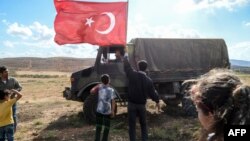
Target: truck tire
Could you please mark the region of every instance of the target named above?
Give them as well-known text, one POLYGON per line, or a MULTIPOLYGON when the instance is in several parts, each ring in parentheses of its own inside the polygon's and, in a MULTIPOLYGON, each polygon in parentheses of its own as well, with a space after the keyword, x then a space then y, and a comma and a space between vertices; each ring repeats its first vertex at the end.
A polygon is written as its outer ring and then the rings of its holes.
POLYGON ((85 99, 83 107, 84 116, 85 120, 89 123, 95 123, 96 121, 96 111, 97 105, 98 95, 96 94, 91 94, 85 99))
POLYGON ((182 108, 184 112, 184 113, 186 116, 197 117, 198 114, 195 106, 192 101, 189 97, 184 97, 182 100, 182 108))
POLYGON ((164 102, 167 106, 176 107, 180 104, 180 100, 178 99, 171 99, 167 100, 163 100, 164 102))
MULTIPOLYGON (((90 123, 95 123, 96 121, 96 112, 98 99, 98 95, 96 94, 90 94, 86 99, 84 102, 83 108, 84 116, 85 120, 89 123, 92 124, 90 123)), ((115 104, 115 116, 117 113, 117 104, 115 104)))
POLYGON ((186 116, 197 117, 198 114, 195 106, 192 101, 190 97, 189 90, 190 89, 192 85, 196 83, 196 80, 191 80, 193 79, 185 81, 182 85, 181 92, 183 96, 181 103, 182 101, 182 108, 184 112, 184 113, 186 116))
POLYGON ((182 103, 181 102, 183 96, 179 93, 175 93, 174 97, 166 99, 162 99, 167 106, 176 107, 180 106, 178 105, 182 103))

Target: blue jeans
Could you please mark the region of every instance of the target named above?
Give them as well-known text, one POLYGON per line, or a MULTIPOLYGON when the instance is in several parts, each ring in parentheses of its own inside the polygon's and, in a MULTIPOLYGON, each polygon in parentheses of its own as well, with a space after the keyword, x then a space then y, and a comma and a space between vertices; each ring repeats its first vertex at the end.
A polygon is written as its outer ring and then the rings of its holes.
POLYGON ((13 114, 14 126, 14 133, 16 131, 17 123, 17 116, 16 112, 17 108, 17 103, 15 103, 12 107, 13 114))
POLYGON ((146 119, 146 108, 144 104, 136 104, 129 102, 128 105, 128 112, 129 128, 129 133, 130 141, 136 141, 136 119, 137 115, 139 117, 139 121, 141 129, 141 135, 142 141, 147 141, 148 139, 148 135, 146 119))
POLYGON ((7 141, 14 141, 14 125, 12 124, 8 125, 5 126, 1 127, 0 128, 0 141, 5 141, 7 138, 7 141))

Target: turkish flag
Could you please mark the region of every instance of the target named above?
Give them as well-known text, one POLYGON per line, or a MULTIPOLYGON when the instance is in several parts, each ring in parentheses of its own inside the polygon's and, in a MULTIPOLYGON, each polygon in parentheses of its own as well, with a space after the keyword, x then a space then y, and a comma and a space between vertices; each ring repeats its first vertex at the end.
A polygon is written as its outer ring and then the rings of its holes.
POLYGON ((56 34, 54 39, 57 44, 61 45, 66 44, 89 43, 95 45, 103 46, 114 45, 126 45, 127 16, 127 8, 128 4, 127 1, 122 0, 115 2, 93 2, 77 0, 54 0, 55 7, 57 12, 54 23, 54 27, 56 34))

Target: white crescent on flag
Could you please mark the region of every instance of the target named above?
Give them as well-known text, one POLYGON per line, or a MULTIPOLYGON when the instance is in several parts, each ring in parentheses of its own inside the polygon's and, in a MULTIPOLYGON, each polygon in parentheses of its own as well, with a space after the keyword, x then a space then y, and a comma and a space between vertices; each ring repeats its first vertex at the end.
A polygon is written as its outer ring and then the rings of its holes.
POLYGON ((107 29, 102 31, 98 30, 95 30, 99 33, 102 34, 106 34, 110 33, 113 29, 115 25, 115 16, 110 12, 105 12, 101 14, 103 15, 107 15, 109 17, 110 21, 110 25, 107 29))

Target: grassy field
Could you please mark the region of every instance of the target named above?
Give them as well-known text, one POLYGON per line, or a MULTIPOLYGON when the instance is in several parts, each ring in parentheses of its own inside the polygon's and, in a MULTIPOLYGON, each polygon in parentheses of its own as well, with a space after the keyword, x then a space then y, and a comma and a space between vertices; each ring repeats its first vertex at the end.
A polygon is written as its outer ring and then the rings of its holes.
POLYGON ((237 75, 241 78, 242 82, 248 85, 250 85, 250 74, 239 74, 237 75))
MULTIPOLYGON (((24 96, 18 103, 18 112, 19 122, 17 131, 15 137, 17 141, 32 141, 30 140, 39 141, 93 141, 95 134, 95 125, 90 125, 83 120, 82 103, 78 102, 70 101, 65 100, 62 96, 62 92, 66 86, 70 86, 69 77, 70 74, 64 73, 49 72, 45 73, 33 72, 17 72, 17 78, 23 87, 22 92, 24 96)), ((200 124, 196 118, 186 117, 183 114, 181 108, 174 108, 166 107, 162 102, 162 113, 156 113, 152 102, 149 101, 147 105, 148 112, 147 117, 149 129, 149 141, 191 141, 196 140, 200 124)), ((125 107, 118 107, 118 115, 111 121, 110 140, 113 141, 128 141, 128 132, 127 113, 125 107)), ((250 84, 250 75, 239 75, 246 83, 250 84)), ((137 127, 138 139, 139 137, 140 129, 138 123, 137 127)))

